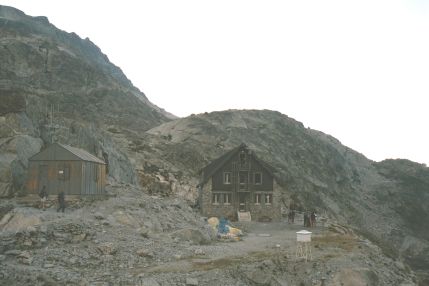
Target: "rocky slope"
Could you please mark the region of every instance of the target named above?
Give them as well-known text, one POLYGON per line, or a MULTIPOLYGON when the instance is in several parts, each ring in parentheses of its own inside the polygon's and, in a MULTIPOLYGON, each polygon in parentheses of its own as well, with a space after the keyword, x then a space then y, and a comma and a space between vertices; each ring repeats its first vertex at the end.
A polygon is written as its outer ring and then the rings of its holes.
POLYGON ((141 132, 167 121, 172 116, 150 102, 142 92, 135 88, 118 67, 112 64, 99 48, 88 39, 81 39, 75 34, 62 31, 50 23, 46 17, 31 17, 12 7, 0 6, 0 177, 0 196, 8 196, 22 189, 28 157, 38 152, 43 145, 55 141, 82 147, 100 156, 104 153, 109 157, 110 176, 121 181, 135 182, 135 176, 128 158, 110 138, 106 130, 114 131, 122 129, 128 129, 141 132))
POLYGON ((386 255, 404 260, 422 275, 422 279, 427 279, 429 241, 428 236, 428 223, 423 219, 429 215, 429 167, 404 160, 387 160, 379 163, 371 161, 361 154, 343 145, 334 138, 321 132, 304 127, 301 123, 278 112, 250 110, 246 111, 231 110, 191 116, 187 118, 175 120, 149 130, 142 140, 147 147, 140 149, 147 162, 154 155, 153 162, 158 162, 161 157, 165 168, 174 170, 184 170, 184 177, 194 178, 193 185, 197 183, 196 177, 198 170, 213 159, 243 142, 256 152, 258 156, 268 162, 278 170, 277 179, 285 190, 283 196, 287 204, 292 201, 298 204, 299 208, 308 210, 313 209, 345 224, 353 226, 356 230, 380 245, 383 249, 386 255))
POLYGON ((77 285, 81 286, 116 285, 146 285, 154 286, 185 285, 270 285, 274 286, 293 285, 321 285, 324 278, 327 286, 354 285, 396 285, 407 286, 414 285, 415 276, 405 265, 385 256, 379 248, 369 241, 335 224, 330 226, 313 228, 313 257, 311 262, 295 257, 296 243, 296 232, 302 228, 301 223, 294 225, 284 223, 247 223, 239 226, 248 234, 240 242, 217 241, 213 232, 196 211, 191 209, 183 199, 170 197, 149 196, 143 189, 125 185, 111 185, 107 190, 112 196, 102 201, 69 201, 65 213, 57 213, 54 205, 43 211, 33 207, 31 200, 13 199, 6 203, 0 201, 0 285, 77 285))

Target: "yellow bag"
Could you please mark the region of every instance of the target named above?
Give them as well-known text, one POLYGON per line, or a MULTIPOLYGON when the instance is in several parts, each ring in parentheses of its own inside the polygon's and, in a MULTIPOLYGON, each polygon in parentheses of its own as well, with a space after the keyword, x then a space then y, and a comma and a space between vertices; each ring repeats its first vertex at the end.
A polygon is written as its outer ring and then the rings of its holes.
POLYGON ((213 229, 217 231, 217 230, 219 223, 219 219, 216 217, 212 217, 208 219, 208 223, 213 229))

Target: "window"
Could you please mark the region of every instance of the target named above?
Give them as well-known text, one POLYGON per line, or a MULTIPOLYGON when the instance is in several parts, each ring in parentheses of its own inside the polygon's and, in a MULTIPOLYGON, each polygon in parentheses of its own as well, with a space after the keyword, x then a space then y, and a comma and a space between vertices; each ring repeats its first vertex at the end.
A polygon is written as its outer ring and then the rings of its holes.
POLYGON ((239 189, 242 190, 246 189, 247 177, 247 173, 245 172, 240 172, 239 177, 239 189))
POLYGON ((259 205, 261 202, 261 194, 255 194, 255 198, 254 201, 255 205, 259 205))
POLYGON ((231 194, 224 194, 224 205, 230 205, 231 203, 231 194))
POLYGON ((246 178, 245 174, 240 174, 239 178, 240 184, 245 184, 246 182, 246 178))
POLYGON ((64 180, 64 171, 62 168, 58 170, 58 180, 64 180))
POLYGON ((216 193, 212 195, 212 204, 218 205, 219 203, 219 194, 216 193))
POLYGON ((231 184, 231 173, 229 172, 224 172, 223 175, 223 183, 226 184, 231 184))
POLYGON ((272 194, 266 194, 265 197, 265 204, 267 205, 271 205, 272 203, 272 194))
POLYGON ((262 183, 262 173, 258 172, 256 173, 254 173, 254 184, 257 185, 261 185, 262 183))

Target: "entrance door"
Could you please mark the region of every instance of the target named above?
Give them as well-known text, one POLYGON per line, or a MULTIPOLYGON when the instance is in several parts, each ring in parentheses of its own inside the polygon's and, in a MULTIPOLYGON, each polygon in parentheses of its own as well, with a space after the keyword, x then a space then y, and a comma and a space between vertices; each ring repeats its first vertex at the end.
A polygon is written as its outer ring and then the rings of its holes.
POLYGON ((246 203, 247 201, 248 193, 243 192, 239 192, 239 211, 241 212, 245 212, 247 211, 247 207, 246 203))

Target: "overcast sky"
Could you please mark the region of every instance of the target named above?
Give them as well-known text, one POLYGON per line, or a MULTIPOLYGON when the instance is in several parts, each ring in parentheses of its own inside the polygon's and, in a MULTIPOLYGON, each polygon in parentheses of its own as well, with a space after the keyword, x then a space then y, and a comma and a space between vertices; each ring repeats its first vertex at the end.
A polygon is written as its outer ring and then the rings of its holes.
POLYGON ((337 138, 344 144, 377 161, 387 158, 406 158, 429 165, 429 99, 429 1, 419 0, 300 1, 249 1, 205 1, 162 1, 114 1, 2 0, 1 4, 13 6, 32 16, 44 15, 60 29, 76 33, 83 38, 88 37, 104 52, 153 103, 178 116, 228 109, 270 109, 279 111, 302 122, 308 127, 320 130, 337 138))

